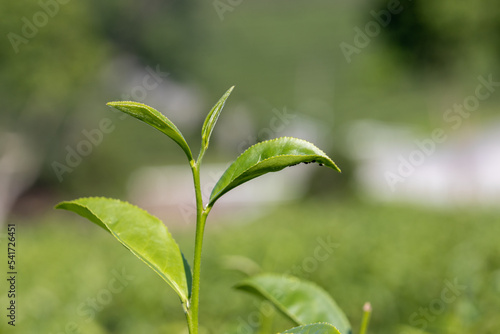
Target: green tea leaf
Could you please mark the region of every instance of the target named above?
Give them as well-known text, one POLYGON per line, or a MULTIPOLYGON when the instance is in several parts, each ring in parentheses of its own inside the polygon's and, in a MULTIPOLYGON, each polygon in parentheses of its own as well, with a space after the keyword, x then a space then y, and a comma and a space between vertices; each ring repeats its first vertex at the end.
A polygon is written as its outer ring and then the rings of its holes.
POLYGON ((183 303, 187 304, 190 297, 190 284, 191 270, 188 264, 184 259, 179 247, 162 221, 143 210, 129 203, 114 199, 93 197, 58 203, 57 208, 74 212, 88 219, 108 231, 121 243, 165 280, 176 292, 183 303))
POLYGON ((300 163, 308 163, 315 162, 327 166, 340 172, 340 170, 330 158, 322 151, 314 145, 304 140, 288 137, 283 137, 262 142, 252 146, 239 156, 228 168, 219 180, 212 191, 209 202, 209 206, 213 206, 216 200, 230 190, 252 179, 270 172, 275 172, 300 163))
POLYGON ((202 129, 202 142, 200 156, 202 156, 208 147, 210 138, 216 123, 222 110, 227 99, 231 93, 235 86, 232 86, 219 100, 212 109, 207 116, 204 122, 202 129))
POLYGON ((142 121, 157 129, 171 138, 184 150, 189 160, 193 160, 191 151, 184 137, 175 125, 166 117, 161 113, 153 108, 141 103, 128 101, 119 101, 115 102, 108 102, 107 105, 113 107, 142 121))
POLYGON ((247 279, 236 286, 239 289, 252 293, 269 301, 279 310, 287 316, 298 325, 304 325, 313 323, 324 322, 328 323, 336 327, 341 334, 352 334, 351 326, 346 316, 327 292, 312 282, 301 280, 295 277, 271 274, 262 274, 247 279))
POLYGON ((293 328, 282 333, 281 334, 289 333, 300 334, 340 334, 340 332, 333 326, 329 324, 325 323, 319 323, 315 324, 312 324, 293 328))

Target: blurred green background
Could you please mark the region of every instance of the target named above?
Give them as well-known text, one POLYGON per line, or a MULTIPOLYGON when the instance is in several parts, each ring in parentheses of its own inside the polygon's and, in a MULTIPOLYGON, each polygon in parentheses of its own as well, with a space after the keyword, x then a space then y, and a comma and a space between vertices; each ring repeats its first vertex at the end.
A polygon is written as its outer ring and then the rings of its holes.
MULTIPOLYGON (((424 140, 435 128, 447 126, 442 113, 475 93, 479 77, 500 79, 500 7, 486 0, 472 2, 440 1, 228 1, 100 1, 2 1, 0 5, 2 38, 0 50, 0 217, 2 244, 6 245, 6 223, 17 224, 18 290, 18 322, 15 329, 8 327, 3 313, 0 333, 186 333, 183 315, 176 297, 162 281, 110 237, 81 218, 51 209, 60 200, 95 195, 119 197, 143 206, 147 193, 131 196, 129 178, 144 166, 175 166, 186 163, 177 145, 130 117, 124 118, 104 105, 111 100, 136 99, 163 111, 181 130, 196 153, 200 126, 211 107, 231 85, 237 85, 223 112, 205 162, 227 163, 249 145, 272 136, 295 135, 302 128, 343 170, 342 175, 309 165, 310 177, 295 199, 257 207, 258 215, 247 217, 249 208, 227 205, 209 219, 204 256, 201 321, 205 333, 222 333, 236 326, 242 334, 251 333, 248 324, 254 323, 258 304, 250 297, 231 288, 244 275, 227 267, 227 256, 244 256, 258 263, 265 272, 291 272, 320 284, 333 295, 358 331, 363 302, 371 301, 374 309, 370 333, 418 333, 417 328, 432 333, 497 333, 500 328, 500 255, 498 206, 500 182, 484 171, 489 196, 483 204, 485 186, 475 177, 458 172, 473 155, 476 170, 499 171, 500 163, 493 153, 475 147, 482 133, 497 133, 499 128, 483 130, 498 122, 500 95, 495 92, 467 117, 429 164, 452 153, 459 156, 449 173, 450 192, 432 193, 424 203, 404 194, 404 201, 382 200, 380 189, 388 189, 383 171, 368 176, 386 188, 373 188, 357 171, 367 169, 366 157, 352 152, 367 143, 350 131, 360 121, 370 120, 394 129, 411 129, 411 139, 424 140), (326 261, 320 261, 310 270, 292 271, 311 257, 320 237, 330 237, 338 246, 326 261), (92 307, 89 303, 122 270, 133 276, 123 291, 92 307), (292 127, 267 132, 277 111, 287 110, 297 118, 292 127), (105 121, 112 125, 81 155, 68 159, 68 152, 78 149, 105 121), (466 286, 452 303, 437 303, 450 281, 466 286), (471 193, 454 202, 455 185, 470 177, 471 193)), ((166 223, 184 250, 191 258, 195 222, 186 222, 175 208, 166 223)), ((487 147, 500 147, 498 136, 486 136, 487 147)), ((441 182, 439 177, 418 182, 430 187, 441 182)), ((3 309, 8 302, 3 281, 0 301, 3 309)), ((372 140, 377 153, 385 147, 377 136, 372 140)), ((277 320, 275 330, 279 332, 291 324, 277 320)), ((393 161, 406 150, 388 152, 393 161)), ((394 144, 404 141, 395 135, 388 140, 394 144)))

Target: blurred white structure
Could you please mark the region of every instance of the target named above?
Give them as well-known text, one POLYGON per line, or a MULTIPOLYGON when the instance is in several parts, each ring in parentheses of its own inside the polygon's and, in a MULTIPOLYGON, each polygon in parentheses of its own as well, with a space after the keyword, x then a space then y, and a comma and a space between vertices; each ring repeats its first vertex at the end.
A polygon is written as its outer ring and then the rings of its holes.
POLYGON ((497 206, 500 201, 500 122, 477 128, 460 128, 455 131, 444 127, 439 141, 434 141, 432 133, 417 134, 405 127, 400 127, 373 121, 361 121, 352 126, 349 135, 349 147, 357 164, 356 175, 360 188, 370 196, 380 200, 410 202, 434 206, 444 206, 468 204, 473 205, 497 206))
POLYGON ((106 86, 112 91, 118 88, 116 100, 130 100, 145 103, 156 108, 158 110, 168 114, 169 119, 186 131, 195 130, 192 128, 198 124, 194 121, 198 120, 200 111, 205 102, 205 98, 201 90, 195 84, 182 84, 173 80, 169 73, 169 69, 161 66, 159 64, 148 66, 142 65, 139 60, 132 56, 121 56, 114 59, 108 65, 103 72, 103 77, 105 78, 106 86))
MULTIPOLYGON (((172 221, 179 221, 189 224, 196 222, 195 198, 191 171, 187 165, 179 165, 152 167, 144 167, 138 170, 130 177, 128 187, 129 200, 156 215, 172 221)), ((278 173, 271 173, 250 181, 232 190, 218 200, 213 210, 215 214, 231 213, 233 211, 238 211, 238 219, 243 221, 255 218, 265 209, 278 202, 287 201, 299 198, 305 191, 312 174, 312 169, 298 166, 292 168, 288 168, 278 173)), ((206 204, 212 189, 228 165, 218 164, 203 164, 201 171, 202 193, 206 204)))

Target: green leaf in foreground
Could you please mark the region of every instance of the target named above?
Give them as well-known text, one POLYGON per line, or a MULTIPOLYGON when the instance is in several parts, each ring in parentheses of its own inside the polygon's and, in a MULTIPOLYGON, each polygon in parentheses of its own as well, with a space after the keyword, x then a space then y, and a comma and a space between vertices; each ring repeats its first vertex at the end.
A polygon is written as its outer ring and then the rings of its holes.
POLYGON ((300 334, 340 334, 340 332, 333 326, 329 324, 323 323, 320 323, 316 324, 312 324, 293 328, 282 333, 281 334, 289 333, 300 334))
POLYGON ((202 142, 200 156, 202 156, 208 147, 210 138, 216 123, 222 110, 227 99, 231 93, 235 86, 232 86, 219 100, 212 109, 207 116, 204 122, 202 129, 202 142))
POLYGON ((115 102, 108 102, 107 105, 113 107, 142 121, 157 129, 171 138, 184 150, 189 160, 192 160, 192 153, 184 137, 175 125, 166 117, 161 113, 153 108, 141 103, 129 101, 119 101, 115 102))
POLYGON ((236 286, 239 289, 252 293, 269 301, 278 309, 298 325, 304 325, 313 323, 324 322, 328 323, 336 327, 341 334, 352 334, 351 326, 346 316, 327 292, 312 282, 301 280, 295 277, 271 274, 262 274, 247 279, 236 286))
POLYGON ((311 143, 304 140, 288 137, 282 137, 275 139, 262 142, 252 146, 239 156, 228 168, 216 184, 210 196, 209 206, 213 206, 216 200, 230 190, 252 179, 270 172, 275 172, 300 163, 308 163, 315 162, 327 166, 340 172, 340 170, 330 158, 321 150, 311 143))
POLYGON ((59 203, 56 208, 74 212, 88 219, 108 231, 121 243, 165 280, 176 292, 186 306, 190 296, 190 284, 191 270, 188 264, 184 259, 179 247, 162 221, 143 210, 129 203, 113 199, 92 197, 94 198, 85 198, 59 203))

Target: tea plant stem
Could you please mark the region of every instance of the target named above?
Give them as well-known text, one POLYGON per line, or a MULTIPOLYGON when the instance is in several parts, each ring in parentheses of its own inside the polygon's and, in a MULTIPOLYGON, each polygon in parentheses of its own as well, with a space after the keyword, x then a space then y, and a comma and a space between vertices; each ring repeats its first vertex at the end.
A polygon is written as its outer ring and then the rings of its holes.
POLYGON ((200 159, 197 163, 191 162, 196 195, 197 217, 196 232, 194 256, 193 269, 193 277, 191 302, 188 309, 188 325, 190 334, 198 334, 199 304, 200 281, 201 267, 201 259, 203 240, 204 231, 206 220, 211 208, 209 206, 205 209, 203 208, 203 204, 200 181, 200 174, 199 167, 200 159))

